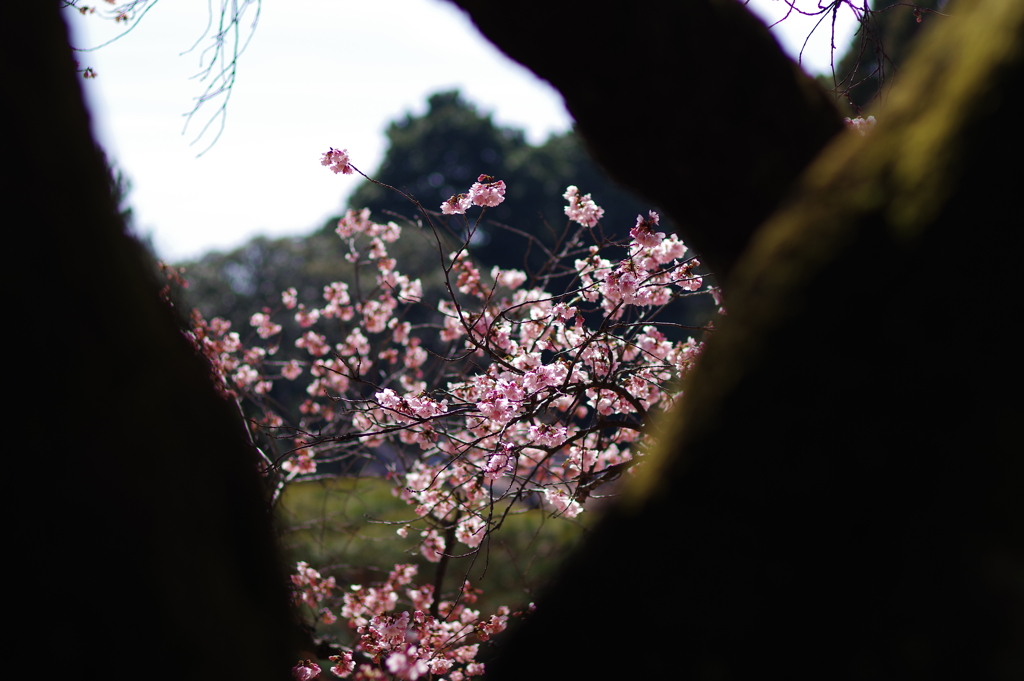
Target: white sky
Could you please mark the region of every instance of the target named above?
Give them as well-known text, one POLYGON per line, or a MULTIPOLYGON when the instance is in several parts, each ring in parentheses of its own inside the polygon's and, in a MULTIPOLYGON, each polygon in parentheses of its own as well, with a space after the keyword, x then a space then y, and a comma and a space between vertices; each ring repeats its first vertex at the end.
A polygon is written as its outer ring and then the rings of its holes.
MULTIPOLYGON (((440 0, 269 0, 263 4, 256 33, 241 59, 222 137, 202 158, 195 158, 214 137, 209 133, 194 145, 190 145, 219 103, 201 110, 183 136, 184 117, 205 85, 191 79, 200 69, 200 52, 211 43, 205 39, 196 50, 185 55, 206 27, 208 0, 178 0, 157 3, 132 32, 110 45, 77 56, 82 67, 91 66, 99 77, 84 82, 96 135, 108 153, 134 184, 130 197, 139 233, 151 235, 159 256, 171 262, 194 257, 212 249, 231 249, 258 234, 277 236, 309 232, 339 211, 358 180, 352 176, 337 176, 319 165, 319 155, 329 147, 348 148, 354 164, 370 174, 384 157, 386 124, 405 112, 423 113, 427 96, 441 89, 461 88, 463 95, 502 124, 523 128, 534 144, 572 125, 558 92, 491 46, 455 6, 440 0)), ((83 17, 73 10, 68 13, 74 47, 88 48, 102 43, 125 29, 96 15, 83 17)), ((775 29, 786 50, 795 56, 815 21, 793 16, 775 29)), ((829 19, 804 54, 803 66, 811 72, 828 71, 829 19)), ((782 16, 787 6, 780 0, 751 0, 752 8, 770 21, 782 16)), ((853 28, 849 19, 837 31, 836 45, 846 46, 853 28)))

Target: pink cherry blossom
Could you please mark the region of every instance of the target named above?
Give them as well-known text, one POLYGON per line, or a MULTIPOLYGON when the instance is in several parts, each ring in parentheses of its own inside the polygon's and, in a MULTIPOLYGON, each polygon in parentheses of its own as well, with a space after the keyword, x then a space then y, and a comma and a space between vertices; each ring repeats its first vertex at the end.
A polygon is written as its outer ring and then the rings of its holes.
POLYGON ((355 666, 351 652, 347 652, 339 656, 331 656, 329 659, 336 664, 330 670, 334 675, 343 678, 347 678, 352 672, 355 666))
POLYGON ((465 214, 468 209, 473 205, 473 201, 471 197, 465 194, 458 194, 451 197, 441 204, 441 209, 444 214, 465 214))
POLYGON ((421 533, 424 538, 421 548, 421 552, 426 559, 431 562, 439 562, 445 550, 444 540, 437 534, 436 530, 432 529, 421 533))
POLYGON ((293 677, 296 681, 309 681, 319 676, 321 669, 317 664, 308 660, 298 662, 300 663, 291 669, 293 677))
POLYGON ((649 212, 649 218, 645 219, 640 215, 638 215, 636 224, 630 232, 630 236, 638 243, 645 248, 656 248, 665 238, 665 234, 661 232, 654 232, 653 227, 657 225, 659 221, 659 215, 653 210, 649 212))
POLYGON ((544 494, 547 501, 555 508, 556 512, 562 513, 569 518, 575 518, 583 510, 581 505, 576 501, 570 499, 569 495, 562 490, 555 488, 549 487, 544 489, 544 494))
POLYGON ((321 165, 328 166, 334 173, 353 174, 353 169, 351 166, 347 150, 337 150, 332 147, 329 151, 324 153, 321 158, 321 165))
POLYGON ((478 177, 478 181, 471 186, 469 193, 469 197, 475 205, 486 207, 495 207, 504 201, 504 195, 507 187, 503 181, 496 181, 493 177, 483 174, 478 177))
POLYGON ((291 360, 285 365, 281 369, 282 376, 289 380, 296 380, 303 370, 302 364, 295 360, 291 360))
POLYGON ((281 325, 270 322, 270 315, 262 312, 257 312, 249 318, 249 325, 256 327, 256 332, 260 338, 265 339, 277 335, 281 333, 281 325))
POLYGON ((405 679, 413 681, 429 673, 430 669, 426 661, 421 659, 417 655, 417 647, 410 644, 402 650, 397 651, 389 655, 385 663, 386 668, 399 679, 405 679))
POLYGON ((565 214, 572 220, 586 227, 595 227, 604 213, 604 209, 596 205, 589 194, 580 196, 577 186, 569 186, 563 196, 570 203, 565 209, 565 214))
POLYGON ((297 304, 297 291, 294 287, 289 289, 281 293, 282 301, 284 305, 287 309, 293 309, 297 304))

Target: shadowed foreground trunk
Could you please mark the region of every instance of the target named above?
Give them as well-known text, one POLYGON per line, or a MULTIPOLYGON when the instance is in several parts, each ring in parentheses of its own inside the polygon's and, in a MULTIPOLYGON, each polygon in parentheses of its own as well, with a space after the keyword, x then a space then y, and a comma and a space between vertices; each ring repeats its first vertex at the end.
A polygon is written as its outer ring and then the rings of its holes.
POLYGON ((5 111, 14 123, 8 127, 5 160, 9 213, 21 213, 8 223, 8 258, 14 255, 13 238, 20 238, 10 293, 27 294, 31 314, 13 317, 17 346, 9 349, 23 373, 13 385, 20 442, 4 480, 15 491, 24 537, 8 549, 8 563, 18 562, 17 577, 32 577, 22 588, 26 602, 8 615, 32 618, 19 640, 22 674, 38 675, 46 669, 98 678, 282 680, 294 662, 291 609, 269 524, 269 512, 243 425, 235 409, 215 394, 207 370, 178 330, 174 316, 160 300, 152 266, 139 244, 127 236, 112 199, 104 160, 93 142, 64 26, 54 1, 34 7, 32 19, 4 21, 5 111), (22 647, 44 643, 33 655, 22 647))

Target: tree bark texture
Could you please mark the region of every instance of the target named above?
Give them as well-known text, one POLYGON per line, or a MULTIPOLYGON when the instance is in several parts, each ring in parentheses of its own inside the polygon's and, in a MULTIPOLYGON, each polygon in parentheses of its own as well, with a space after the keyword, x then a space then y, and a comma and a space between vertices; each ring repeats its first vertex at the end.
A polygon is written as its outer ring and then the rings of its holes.
POLYGON ((17 379, 12 380, 18 441, 5 476, 19 514, 10 551, 18 557, 16 575, 32 579, 9 587, 19 605, 10 615, 30 618, 29 635, 17 638, 24 673, 38 675, 48 668, 103 678, 284 680, 295 661, 293 616, 256 467, 257 461, 236 408, 215 394, 207 368, 187 343, 170 308, 161 301, 154 266, 137 241, 127 235, 112 198, 105 161, 94 143, 58 2, 46 2, 32 8, 32 16, 3 22, 2 45, 5 65, 4 110, 8 120, 4 160, 9 214, 8 291, 28 300, 11 307, 9 335, 19 342, 8 346, 17 379))

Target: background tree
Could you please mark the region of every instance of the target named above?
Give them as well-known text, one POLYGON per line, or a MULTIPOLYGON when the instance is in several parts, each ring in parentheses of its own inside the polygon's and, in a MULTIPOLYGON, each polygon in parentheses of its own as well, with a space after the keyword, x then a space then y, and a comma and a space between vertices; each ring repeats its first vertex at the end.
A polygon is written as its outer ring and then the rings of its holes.
MULTIPOLYGON (((655 207, 624 192, 591 160, 573 132, 552 136, 541 146, 528 145, 521 130, 495 126, 489 115, 482 115, 455 90, 430 96, 423 116, 407 115, 388 126, 389 147, 379 169, 370 175, 380 182, 412 194, 429 210, 436 212, 441 203, 470 185, 482 171, 506 181, 508 201, 493 210, 471 247, 474 257, 486 270, 492 267, 536 269, 547 257, 536 247, 530 253, 523 232, 550 244, 567 224, 562 195, 570 184, 578 184, 583 192, 594 194, 606 211, 602 224, 609 230, 608 238, 625 238, 638 216, 655 207), (518 233, 499 225, 512 226, 518 233)), ((253 311, 279 304, 279 292, 295 286, 303 303, 319 300, 324 285, 352 277, 351 267, 344 260, 345 246, 335 233, 339 216, 329 219, 318 232, 307 237, 276 239, 257 238, 228 253, 212 253, 194 262, 184 263, 190 282, 187 300, 209 318, 216 315, 229 319, 237 329, 245 324, 253 311)), ((369 208, 377 220, 397 220, 405 224, 416 224, 420 218, 414 205, 401 196, 376 184, 365 183, 346 201, 349 209, 369 208)), ((435 260, 410 255, 437 250, 428 234, 422 239, 405 239, 393 247, 398 258, 413 264, 408 275, 423 278, 425 285, 441 285, 435 260)), ((451 248, 459 235, 451 234, 451 248)))
MULTIPOLYGON (((524 253, 525 242, 519 235, 498 225, 509 225, 552 244, 567 222, 562 195, 568 185, 578 185, 582 192, 593 194, 606 210, 603 222, 610 238, 625 238, 637 215, 658 207, 648 205, 621 189, 590 158, 573 132, 554 135, 538 147, 527 143, 521 130, 495 127, 489 115, 483 116, 455 90, 430 96, 426 113, 418 118, 408 115, 392 123, 387 130, 389 146, 380 168, 370 175, 380 182, 411 193, 429 209, 435 211, 441 203, 470 185, 482 171, 506 182, 508 200, 493 210, 472 247, 473 254, 487 269, 495 265, 505 268, 534 269, 547 258, 539 251, 524 253)), ((362 184, 348 200, 348 208, 370 208, 375 215, 390 214, 418 218, 408 201, 376 184, 362 184)))

